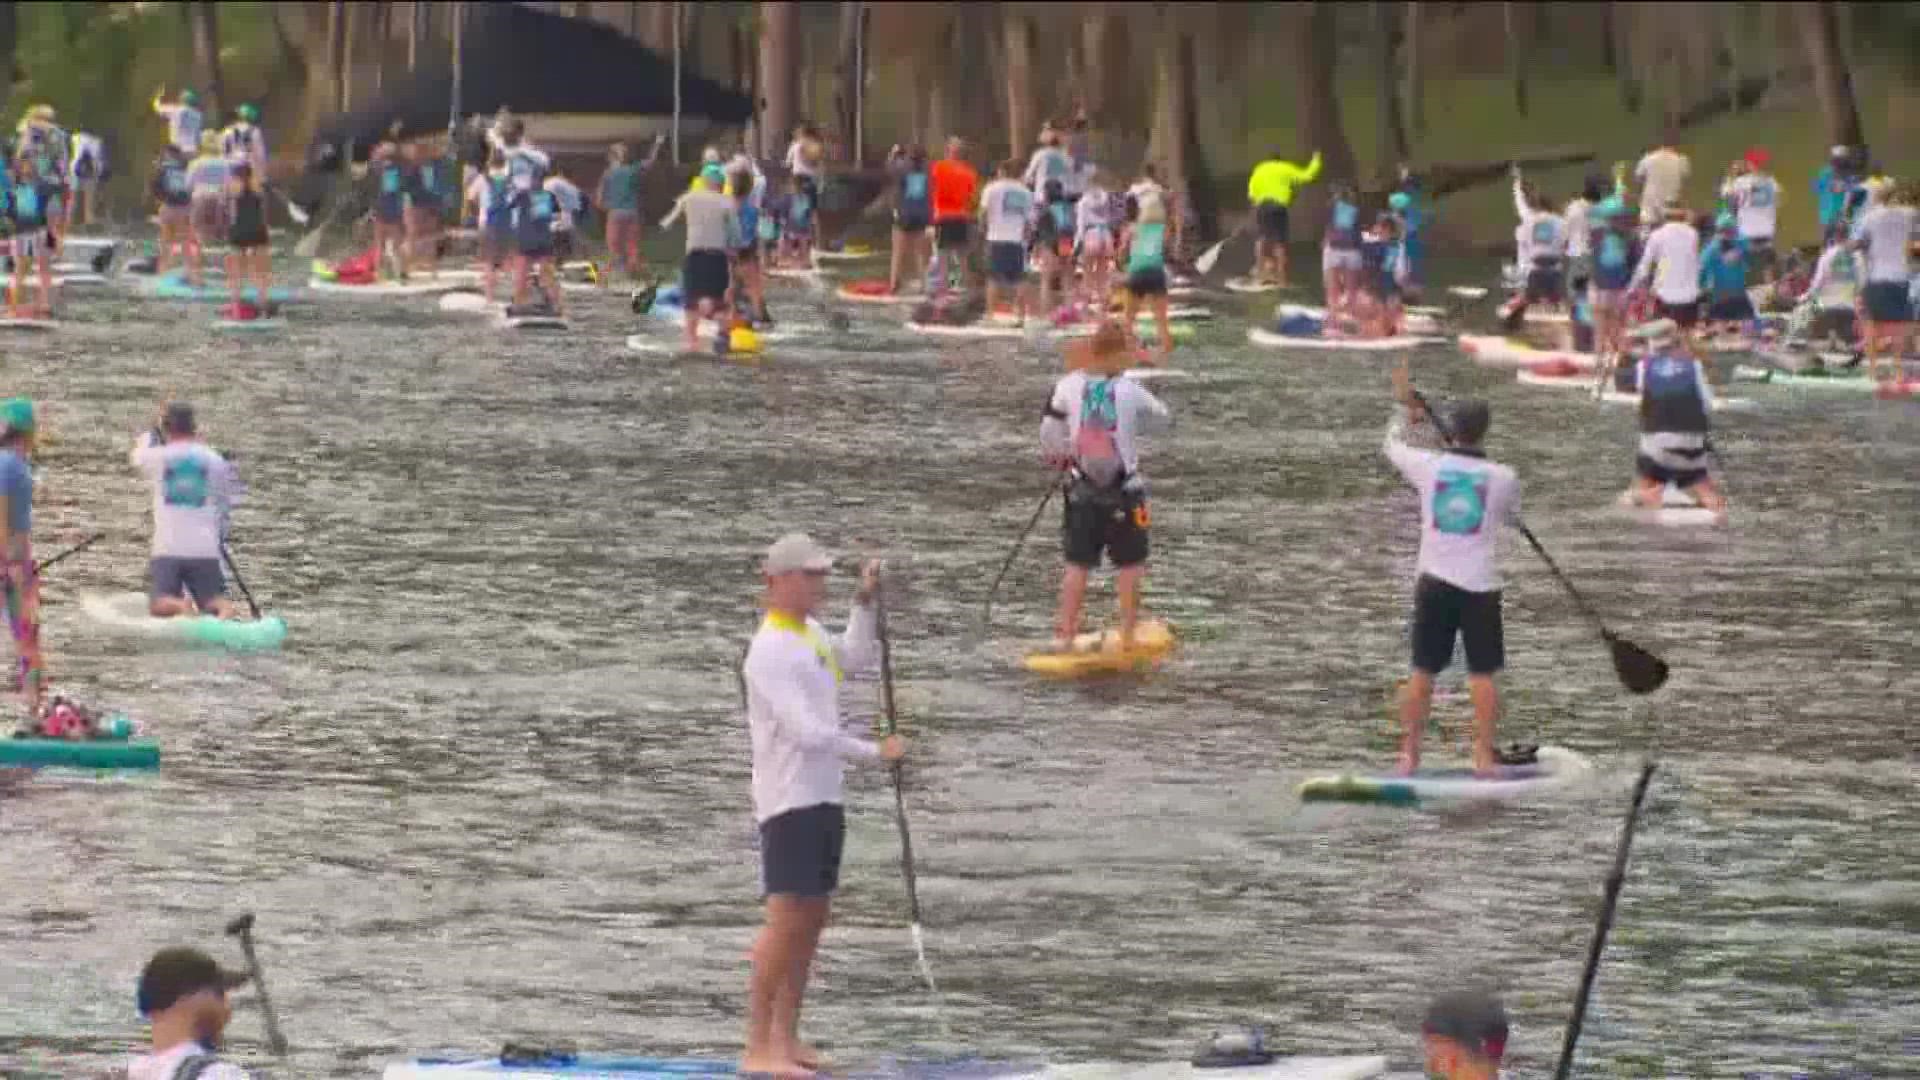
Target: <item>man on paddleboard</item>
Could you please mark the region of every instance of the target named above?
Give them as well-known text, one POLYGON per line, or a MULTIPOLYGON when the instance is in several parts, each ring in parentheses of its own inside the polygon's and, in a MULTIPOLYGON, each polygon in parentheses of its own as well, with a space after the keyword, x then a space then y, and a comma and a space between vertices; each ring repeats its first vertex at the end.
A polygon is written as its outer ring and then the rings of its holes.
POLYGON ((1441 1080, 1497 1080, 1509 1034, 1509 1022, 1504 1008, 1497 998, 1483 992, 1466 991, 1443 995, 1432 1002, 1422 1024, 1422 1030, 1427 1076, 1441 1080))
POLYGON ((221 552, 232 507, 238 500, 242 489, 232 465, 198 438, 192 406, 176 401, 165 408, 158 433, 142 431, 131 454, 132 463, 154 486, 150 614, 159 618, 205 614, 231 619, 235 609, 226 594, 221 552))
POLYGON ((1074 369, 1058 381, 1043 415, 1040 437, 1048 463, 1068 473, 1063 528, 1064 571, 1056 623, 1055 651, 1070 652, 1078 633, 1089 574, 1100 564, 1103 553, 1117 569, 1120 651, 1131 649, 1149 550, 1149 515, 1146 483, 1140 468, 1138 438, 1170 423, 1169 410, 1139 382, 1123 375, 1136 362, 1127 331, 1118 324, 1103 323, 1086 343, 1070 347, 1069 363, 1074 369))
POLYGON ((1707 456, 1711 451, 1711 390, 1698 360, 1681 346, 1679 327, 1670 319, 1660 319, 1637 328, 1631 336, 1647 345, 1638 366, 1640 435, 1631 498, 1636 505, 1653 509, 1662 506, 1666 486, 1672 485, 1724 520, 1727 502, 1712 481, 1707 468, 1707 456))
POLYGON ((1420 496, 1421 537, 1411 630, 1412 671, 1400 694, 1400 713, 1404 731, 1398 769, 1410 775, 1420 764, 1422 734, 1430 711, 1434 678, 1451 664, 1456 638, 1464 645, 1474 712, 1473 767, 1488 774, 1500 764, 1495 749, 1499 702, 1495 678, 1504 666, 1504 644, 1497 548, 1500 525, 1517 519, 1521 488, 1513 469, 1488 460, 1481 446, 1491 419, 1486 403, 1470 399, 1452 403, 1444 419, 1450 446, 1439 451, 1414 448, 1404 441, 1405 426, 1425 412, 1413 389, 1405 359, 1394 372, 1394 393, 1400 405, 1387 431, 1385 454, 1420 496))
POLYGON ((126 1069, 127 1080, 249 1080, 249 1074, 237 1066, 219 1061, 217 1054, 223 1033, 233 1013, 226 994, 246 982, 248 976, 223 970, 208 954, 192 948, 170 948, 157 951, 142 971, 137 988, 137 1009, 151 1024, 151 1051, 133 1057, 126 1069))
POLYGON ((766 922, 753 947, 746 1046, 739 1066, 742 1072, 782 1077, 814 1075, 820 1056, 799 1040, 799 1016, 810 969, 837 885, 845 834, 842 786, 846 760, 898 762, 905 754, 905 740, 893 734, 877 742, 848 734, 840 725, 838 691, 845 672, 873 668, 880 658, 875 607, 880 568, 877 562, 866 563, 845 633, 831 636, 812 615, 824 598, 832 558, 804 534, 794 533, 775 541, 764 557, 767 615, 751 642, 742 670, 752 749, 752 801, 759 829, 766 922))

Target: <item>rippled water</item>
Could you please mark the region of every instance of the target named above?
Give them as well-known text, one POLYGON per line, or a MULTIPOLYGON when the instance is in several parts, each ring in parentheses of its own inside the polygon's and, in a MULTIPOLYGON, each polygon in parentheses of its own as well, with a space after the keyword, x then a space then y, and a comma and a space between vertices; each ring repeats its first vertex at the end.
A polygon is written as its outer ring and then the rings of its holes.
MULTIPOLYGON (((1914 858, 1920 440, 1913 406, 1755 387, 1765 410, 1726 418, 1720 436, 1739 519, 1724 534, 1654 530, 1605 509, 1631 462, 1630 415, 1571 395, 1521 388, 1440 348, 1417 358, 1421 384, 1494 401, 1493 453, 1520 467, 1531 524, 1621 627, 1674 662, 1673 685, 1652 701, 1629 701, 1565 597, 1521 547, 1511 552, 1509 732, 1577 748, 1597 763, 1594 783, 1551 800, 1473 813, 1301 808, 1291 789, 1308 772, 1387 762, 1415 532, 1414 505, 1377 450, 1387 411, 1385 360, 1250 351, 1238 299, 1177 361, 1197 377, 1158 385, 1179 425, 1149 451, 1157 503, 1150 605, 1182 628, 1187 646, 1154 678, 1105 686, 1037 683, 1015 661, 1048 627, 1056 561, 1050 519, 1017 565, 989 630, 979 601, 1044 484, 1031 443, 1056 360, 1026 342, 929 342, 885 328, 890 311, 856 311, 856 343, 792 345, 758 365, 629 356, 618 299, 584 298, 571 336, 506 336, 418 301, 308 304, 281 339, 220 339, 204 328, 205 310, 105 296, 78 301, 60 334, 5 341, 6 389, 39 397, 57 439, 42 465, 41 548, 99 527, 112 538, 50 574, 47 634, 56 678, 144 716, 165 739, 167 766, 155 776, 42 776, 0 803, 0 1074, 75 1076, 111 1063, 140 1038, 131 985, 153 948, 186 941, 217 947, 226 918, 249 909, 294 1054, 277 1076, 366 1076, 406 1053, 546 1040, 589 1049, 734 1054, 757 904, 744 734, 731 667, 755 620, 757 552, 778 532, 801 526, 842 551, 885 555, 902 585, 894 626, 901 706, 917 752, 908 795, 938 1008, 919 983, 906 930, 890 796, 876 771, 854 777, 846 885, 807 1012, 809 1032, 845 1060, 918 1049, 1056 1059, 1168 1057, 1214 1022, 1257 1017, 1300 1052, 1384 1052, 1412 1064, 1417 1014, 1432 993, 1470 979, 1499 985, 1517 1019, 1512 1055, 1522 1076, 1551 1069, 1636 764, 1661 763, 1582 1048, 1588 1075, 1911 1074, 1920 1067, 1920 869, 1914 858), (236 540, 247 583, 295 628, 284 656, 245 659, 141 651, 85 621, 77 593, 141 587, 145 496, 124 463, 125 441, 169 388, 195 402, 213 442, 235 451, 254 488, 236 540)), ((239 1057, 268 1063, 257 1014, 244 1006, 230 1034, 239 1057)), ((1449 679, 1438 754, 1459 751, 1467 704, 1449 679)), ((787 288, 774 307, 811 320, 807 294, 787 288)), ((870 716, 878 688, 852 684, 849 708, 870 716)))

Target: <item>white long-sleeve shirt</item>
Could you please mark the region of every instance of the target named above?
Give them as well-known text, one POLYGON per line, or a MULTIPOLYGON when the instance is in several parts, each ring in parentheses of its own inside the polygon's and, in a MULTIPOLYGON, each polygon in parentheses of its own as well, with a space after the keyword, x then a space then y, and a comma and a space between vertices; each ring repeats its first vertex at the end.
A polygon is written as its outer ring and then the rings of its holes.
POLYGON ((194 559, 219 559, 233 506, 244 496, 244 489, 231 463, 199 441, 157 442, 151 431, 138 436, 129 460, 154 485, 152 556, 194 559))
POLYGON ((1471 592, 1489 592, 1502 588, 1497 559, 1499 526, 1517 519, 1520 502, 1520 484, 1512 468, 1454 450, 1429 450, 1409 446, 1403 439, 1408 417, 1404 409, 1397 409, 1386 434, 1385 454, 1419 495, 1422 528, 1417 571, 1471 592))
POLYGON ((1564 222, 1566 230, 1566 253, 1569 258, 1586 258, 1590 253, 1590 246, 1592 225, 1590 218, 1592 203, 1583 196, 1569 200, 1564 212, 1564 222))
POLYGON ((1130 486, 1138 487, 1143 483, 1139 461, 1139 437, 1165 428, 1170 422, 1170 412, 1141 382, 1125 376, 1109 377, 1077 370, 1058 380, 1041 425, 1042 448, 1056 454, 1077 456, 1082 445, 1082 428, 1097 428, 1108 435, 1130 486))
POLYGON ((1820 256, 1806 294, 1821 308, 1852 310, 1855 305, 1863 274, 1860 256, 1854 254, 1843 242, 1828 245, 1820 256))
POLYGON ((797 626, 791 616, 770 613, 751 642, 743 668, 752 751, 752 797, 756 821, 764 822, 790 810, 843 801, 844 761, 876 759, 879 745, 842 730, 839 713, 839 687, 844 672, 870 670, 879 660, 875 613, 870 606, 854 605, 845 633, 834 636, 812 618, 797 626))
POLYGON ((1549 211, 1537 210, 1528 205, 1521 183, 1516 178, 1513 189, 1516 212, 1520 222, 1515 232, 1517 265, 1523 268, 1531 267, 1536 259, 1544 258, 1561 259, 1568 255, 1568 225, 1560 216, 1549 211))
POLYGON ((1691 304, 1699 299, 1700 255, 1699 235, 1692 225, 1682 222, 1669 222, 1656 229, 1648 238, 1639 264, 1634 275, 1632 287, 1639 288, 1652 279, 1652 291, 1660 301, 1673 305, 1691 304))

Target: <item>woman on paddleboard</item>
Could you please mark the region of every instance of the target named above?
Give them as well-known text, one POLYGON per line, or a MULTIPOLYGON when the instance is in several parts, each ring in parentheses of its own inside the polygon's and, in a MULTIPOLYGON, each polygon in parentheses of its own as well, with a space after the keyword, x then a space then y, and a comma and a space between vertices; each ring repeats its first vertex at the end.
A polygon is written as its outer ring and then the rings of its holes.
POLYGON ((1110 321, 1102 324, 1087 342, 1069 347, 1070 372, 1058 381, 1043 415, 1040 440, 1049 464, 1065 472, 1067 487, 1063 526, 1064 571, 1055 631, 1055 651, 1070 652, 1077 637, 1088 578, 1105 555, 1118 572, 1119 647, 1124 652, 1132 647, 1149 550, 1149 514, 1146 483, 1139 462, 1138 438, 1170 423, 1169 410, 1138 381, 1123 376, 1135 359, 1128 332, 1110 321))
POLYGON ((1451 664, 1456 638, 1464 645, 1474 714, 1473 767, 1485 775, 1498 767, 1495 735, 1500 703, 1494 678, 1504 668, 1504 641, 1497 545, 1500 525, 1517 519, 1521 488, 1512 468, 1489 461, 1480 447, 1491 420, 1486 403, 1469 399, 1453 403, 1446 416, 1447 449, 1436 451, 1410 447, 1403 438, 1406 426, 1426 413, 1412 387, 1404 358, 1394 372, 1394 393, 1400 405, 1387 431, 1385 453, 1420 497, 1421 535, 1411 628, 1412 670, 1399 696, 1403 734, 1398 770, 1410 776, 1420 765, 1422 734, 1430 711, 1434 679, 1451 664))
POLYGON ((740 1072, 777 1076, 812 1075, 821 1056, 800 1040, 798 1024, 806 983, 838 883, 845 833, 842 785, 847 760, 900 762, 905 753, 905 740, 893 734, 877 742, 852 735, 841 728, 837 693, 845 672, 872 669, 880 660, 875 603, 880 568, 877 562, 866 563, 845 633, 831 636, 812 615, 824 598, 832 558, 804 534, 794 533, 775 541, 764 558, 767 614, 749 647, 742 670, 752 750, 752 801, 759 832, 766 922, 753 947, 747 1035, 740 1072))
POLYGON ((0 403, 0 587, 17 658, 16 686, 23 696, 30 721, 41 718, 46 678, 39 636, 40 588, 31 539, 33 492, 34 484, 30 459, 37 431, 35 406, 26 398, 12 398, 0 403))
POLYGON ((228 239, 230 250, 226 262, 231 301, 228 317, 238 321, 270 316, 274 310, 270 299, 271 283, 270 240, 264 191, 251 164, 242 160, 232 165, 228 239), (257 290, 255 304, 245 303, 244 296, 249 283, 257 290))

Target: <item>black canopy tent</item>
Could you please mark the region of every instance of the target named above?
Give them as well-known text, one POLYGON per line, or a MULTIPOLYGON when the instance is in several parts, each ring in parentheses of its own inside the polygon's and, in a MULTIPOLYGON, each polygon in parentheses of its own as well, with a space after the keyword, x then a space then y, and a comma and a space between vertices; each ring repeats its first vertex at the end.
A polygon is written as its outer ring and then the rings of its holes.
POLYGON ((444 132, 456 118, 491 114, 504 106, 519 114, 591 114, 665 117, 675 114, 719 125, 744 124, 754 112, 748 96, 703 77, 681 72, 676 103, 675 62, 599 23, 552 14, 514 3, 460 4, 467 14, 457 55, 428 63, 386 88, 375 102, 322 123, 307 151, 305 176, 296 186, 296 201, 310 208, 322 200, 328 177, 349 160, 364 161, 371 147, 396 129, 402 138, 444 132))

